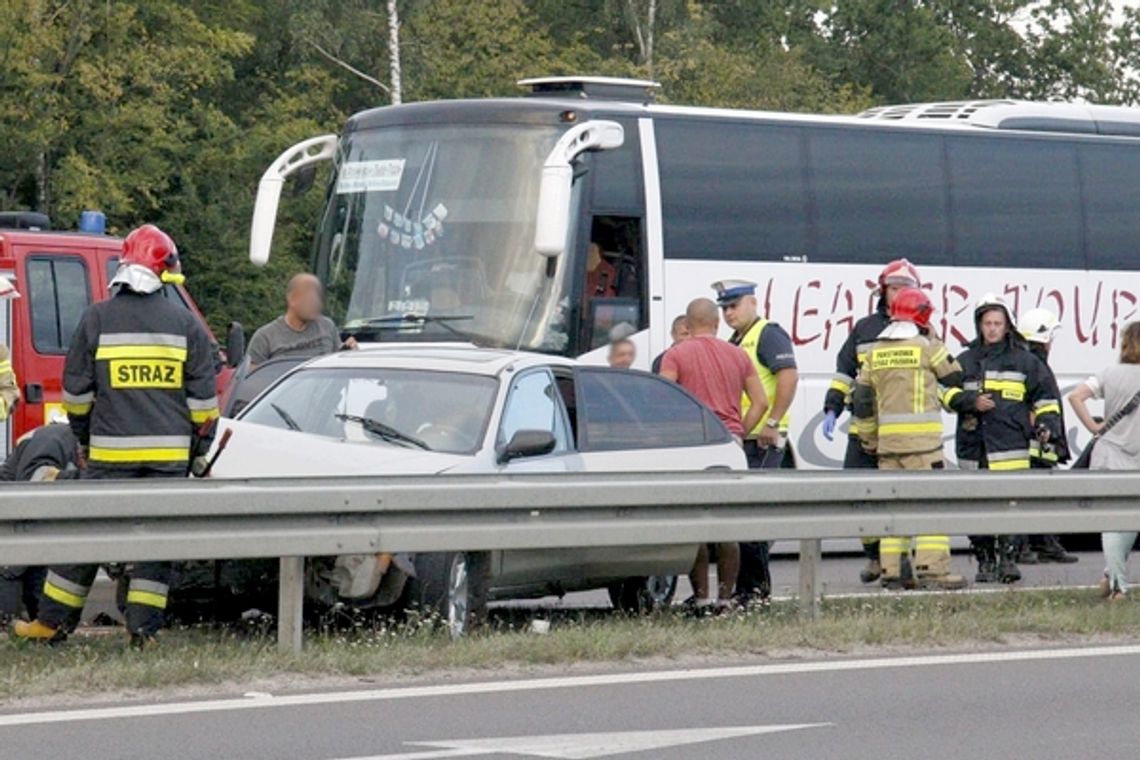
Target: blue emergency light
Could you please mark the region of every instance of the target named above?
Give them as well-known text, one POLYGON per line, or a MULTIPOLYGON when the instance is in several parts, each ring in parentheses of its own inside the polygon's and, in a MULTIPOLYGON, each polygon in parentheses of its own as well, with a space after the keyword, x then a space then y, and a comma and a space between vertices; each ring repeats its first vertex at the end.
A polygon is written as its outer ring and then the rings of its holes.
POLYGON ((103 212, 96 210, 86 210, 81 212, 78 227, 81 232, 96 234, 105 234, 106 226, 106 217, 103 212))

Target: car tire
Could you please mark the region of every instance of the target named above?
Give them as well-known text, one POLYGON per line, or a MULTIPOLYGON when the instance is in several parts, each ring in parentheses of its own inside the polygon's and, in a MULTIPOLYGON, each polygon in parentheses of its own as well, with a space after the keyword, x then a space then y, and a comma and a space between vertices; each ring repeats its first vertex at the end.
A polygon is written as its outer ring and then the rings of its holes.
POLYGON ((486 622, 489 585, 490 556, 485 552, 446 552, 438 553, 417 554, 414 561, 416 576, 408 580, 406 592, 407 606, 410 610, 418 610, 423 614, 436 618, 447 627, 453 638, 461 637, 486 622))
POLYGON ((643 614, 667 608, 671 605, 676 592, 678 581, 677 576, 632 577, 608 587, 610 598, 615 609, 630 614, 643 614))

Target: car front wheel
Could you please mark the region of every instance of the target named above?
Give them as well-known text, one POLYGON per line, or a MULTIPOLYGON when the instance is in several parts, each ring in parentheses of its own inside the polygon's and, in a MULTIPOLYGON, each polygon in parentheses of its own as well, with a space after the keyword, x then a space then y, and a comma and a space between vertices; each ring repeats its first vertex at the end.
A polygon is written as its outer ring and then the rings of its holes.
POLYGON ((615 609, 631 614, 642 614, 668 608, 672 601, 676 592, 678 580, 677 576, 652 576, 629 578, 608 588, 611 601, 615 609))
POLYGON ((486 621, 489 577, 489 555, 484 552, 446 552, 415 555, 416 578, 409 579, 407 599, 408 606, 438 618, 456 639, 486 621))

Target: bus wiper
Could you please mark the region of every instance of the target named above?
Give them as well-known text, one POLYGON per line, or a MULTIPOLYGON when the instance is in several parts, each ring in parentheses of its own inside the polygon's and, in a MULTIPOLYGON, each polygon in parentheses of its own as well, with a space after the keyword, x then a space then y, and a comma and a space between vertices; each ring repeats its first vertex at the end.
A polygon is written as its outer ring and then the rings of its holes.
POLYGON ((275 403, 269 403, 270 406, 285 423, 290 430, 295 431, 302 431, 300 426, 291 415, 275 403))
POLYGON ((473 336, 453 326, 450 322, 473 320, 474 315, 434 315, 397 314, 380 317, 372 318, 363 321, 366 327, 380 330, 399 330, 429 324, 437 325, 465 341, 474 342, 473 336))
POLYGON ((339 420, 353 422, 361 425, 365 431, 377 435, 385 441, 412 445, 426 451, 431 451, 430 446, 420 439, 416 437, 402 432, 377 420, 356 415, 338 413, 333 416, 339 420))

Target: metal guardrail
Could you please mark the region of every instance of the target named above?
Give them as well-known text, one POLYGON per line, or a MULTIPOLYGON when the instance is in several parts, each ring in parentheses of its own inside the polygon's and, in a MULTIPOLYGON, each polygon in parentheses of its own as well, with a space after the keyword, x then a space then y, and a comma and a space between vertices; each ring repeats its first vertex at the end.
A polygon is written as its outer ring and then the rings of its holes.
POLYGON ((304 557, 334 554, 622 546, 768 539, 801 541, 800 603, 807 616, 818 612, 820 539, 889 535, 941 534, 1076 533, 1140 529, 1140 473, 1031 471, 1020 473, 941 472, 715 472, 681 473, 496 475, 180 481, 156 480, 6 484, 0 488, 0 563, 43 565, 60 563, 281 557, 279 644, 290 651, 300 649, 304 557))

